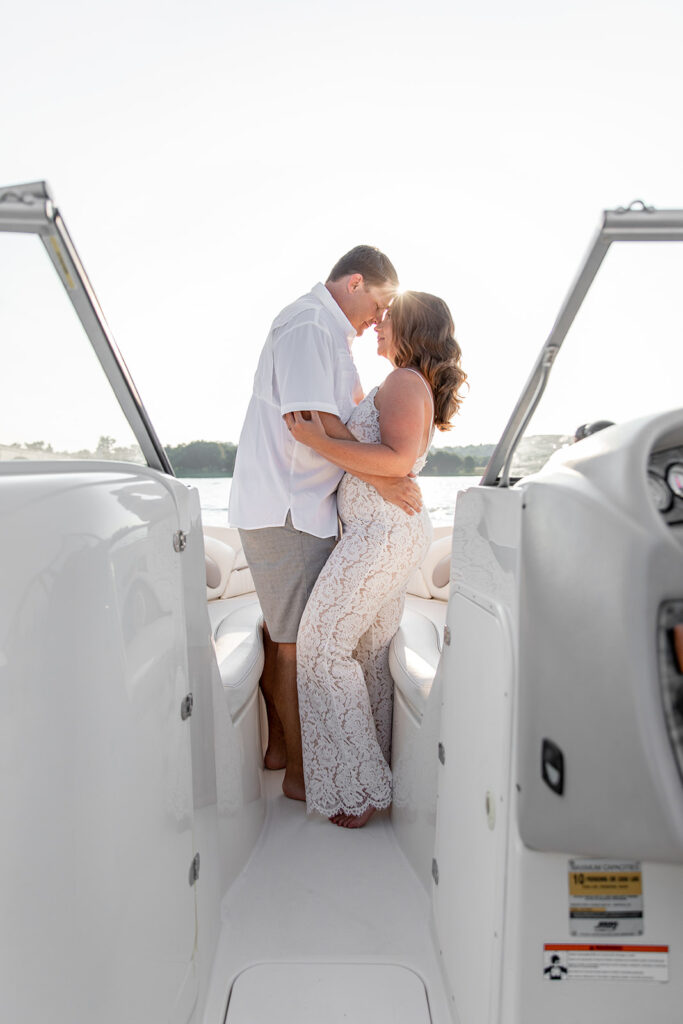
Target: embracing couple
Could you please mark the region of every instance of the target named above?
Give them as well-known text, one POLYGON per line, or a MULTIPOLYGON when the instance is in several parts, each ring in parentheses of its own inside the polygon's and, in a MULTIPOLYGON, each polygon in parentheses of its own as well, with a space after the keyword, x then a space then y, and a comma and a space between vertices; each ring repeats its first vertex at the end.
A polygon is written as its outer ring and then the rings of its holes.
POLYGON ((396 271, 387 257, 373 246, 357 246, 338 261, 326 281, 284 309, 273 323, 256 370, 254 388, 239 443, 230 499, 230 523, 238 528, 263 613, 265 661, 261 684, 266 705, 269 733, 265 767, 285 770, 283 792, 344 827, 362 827, 376 810, 390 805, 392 793, 390 763, 393 687, 388 661, 389 644, 400 623, 408 578, 425 556, 433 531, 414 477, 423 466, 435 427, 445 430, 460 404, 459 390, 466 379, 449 309, 441 299, 425 293, 399 292, 396 271), (395 367, 383 384, 364 397, 351 352, 353 339, 375 324, 379 352, 395 367))

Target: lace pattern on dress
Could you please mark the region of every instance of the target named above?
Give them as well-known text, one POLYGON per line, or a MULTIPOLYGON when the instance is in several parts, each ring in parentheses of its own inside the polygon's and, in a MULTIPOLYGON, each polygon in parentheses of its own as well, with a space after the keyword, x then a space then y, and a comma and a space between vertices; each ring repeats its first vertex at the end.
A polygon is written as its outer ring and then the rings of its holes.
MULTIPOLYGON (((370 807, 385 808, 392 802, 392 784, 390 767, 393 702, 393 685, 388 662, 389 645, 400 623, 408 578, 424 558, 433 533, 427 511, 412 517, 382 499, 373 487, 346 473, 337 491, 338 511, 343 524, 343 535, 320 574, 301 621, 297 643, 298 685, 307 809, 329 817, 340 812, 358 816, 370 807)), ((376 387, 355 409, 347 425, 359 442, 380 442, 379 415, 374 403, 376 387)), ((417 461, 412 471, 418 473, 426 460, 426 452, 417 461)))

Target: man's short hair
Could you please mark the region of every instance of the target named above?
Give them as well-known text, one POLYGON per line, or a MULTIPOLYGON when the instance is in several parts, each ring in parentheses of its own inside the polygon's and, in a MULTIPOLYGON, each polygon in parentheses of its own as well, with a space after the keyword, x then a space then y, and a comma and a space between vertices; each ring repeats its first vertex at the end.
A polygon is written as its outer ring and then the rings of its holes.
POLYGON ((398 287, 398 276, 394 267, 389 258, 376 247, 367 245, 360 245, 355 247, 343 256, 332 269, 328 277, 328 281, 334 282, 348 275, 355 274, 361 274, 366 284, 373 286, 380 286, 388 284, 398 287))

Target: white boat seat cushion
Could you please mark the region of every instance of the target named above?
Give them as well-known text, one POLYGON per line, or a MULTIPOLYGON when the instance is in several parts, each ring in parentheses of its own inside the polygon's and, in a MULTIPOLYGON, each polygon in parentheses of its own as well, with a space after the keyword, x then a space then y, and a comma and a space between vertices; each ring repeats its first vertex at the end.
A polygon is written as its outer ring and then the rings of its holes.
POLYGON ((222 597, 234 568, 236 557, 236 551, 232 546, 212 537, 204 535, 207 601, 222 597))
POLYGON ((227 584, 221 596, 224 598, 231 598, 240 596, 249 593, 254 593, 254 585, 251 572, 247 566, 240 567, 236 561, 227 584))
POLYGON ((264 658, 262 632, 263 621, 260 606, 256 599, 227 612, 217 624, 214 633, 215 651, 228 706, 233 722, 237 719, 257 689, 263 666, 264 658))
POLYGON ((429 548, 422 564, 415 569, 408 582, 407 593, 425 599, 433 598, 447 602, 449 593, 449 580, 452 543, 452 537, 450 533, 433 541, 429 548))
POLYGON ((216 527, 204 527, 204 536, 207 576, 207 599, 211 601, 221 598, 232 598, 255 592, 252 576, 246 561, 238 531, 232 528, 216 527), (221 575, 217 577, 215 565, 219 568, 221 575))
POLYGON ((438 592, 448 588, 450 580, 451 554, 449 550, 449 553, 435 564, 432 574, 432 580, 435 590, 438 592))
POLYGON ((430 546, 421 568, 429 589, 431 597, 440 600, 447 601, 449 594, 449 584, 450 564, 452 548, 452 537, 448 535, 434 541, 430 546))
POLYGON ((400 626, 390 646, 389 659, 390 670, 396 685, 407 703, 418 719, 422 719, 426 702, 429 696, 441 653, 441 639, 437 625, 426 616, 406 608, 403 615, 400 626))

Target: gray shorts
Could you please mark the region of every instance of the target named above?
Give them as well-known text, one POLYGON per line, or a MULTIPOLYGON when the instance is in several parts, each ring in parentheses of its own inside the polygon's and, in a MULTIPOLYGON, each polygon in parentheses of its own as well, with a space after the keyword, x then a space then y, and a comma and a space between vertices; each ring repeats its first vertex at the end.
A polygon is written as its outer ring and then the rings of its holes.
POLYGON ((322 568, 336 544, 336 537, 320 538, 293 528, 289 512, 284 526, 238 531, 271 639, 281 643, 295 643, 301 617, 313 587, 322 568))

